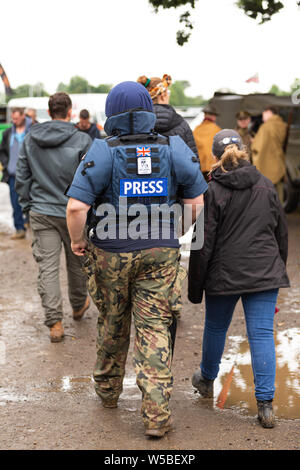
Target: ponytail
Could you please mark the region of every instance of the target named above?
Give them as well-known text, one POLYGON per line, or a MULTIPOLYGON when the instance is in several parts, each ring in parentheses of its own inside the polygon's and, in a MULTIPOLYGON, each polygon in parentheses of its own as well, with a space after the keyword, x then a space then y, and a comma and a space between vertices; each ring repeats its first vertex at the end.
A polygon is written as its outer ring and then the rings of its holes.
POLYGON ((225 150, 220 159, 218 159, 217 163, 213 165, 210 174, 218 168, 220 167, 225 174, 228 170, 224 168, 232 166, 235 168, 239 166, 239 164, 240 160, 244 160, 249 161, 249 156, 246 150, 244 149, 239 150, 239 149, 236 144, 231 144, 226 147, 225 150))

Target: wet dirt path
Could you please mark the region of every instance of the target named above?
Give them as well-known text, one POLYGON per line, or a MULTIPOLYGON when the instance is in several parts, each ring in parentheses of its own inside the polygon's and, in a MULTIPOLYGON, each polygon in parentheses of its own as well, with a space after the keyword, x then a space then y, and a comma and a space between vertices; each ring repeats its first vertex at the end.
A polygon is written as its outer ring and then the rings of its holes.
POLYGON ((260 428, 256 418, 256 411, 253 407, 253 388, 243 315, 239 304, 231 325, 219 379, 216 385, 216 398, 211 401, 202 399, 195 395, 191 383, 191 375, 200 362, 203 325, 203 307, 191 305, 186 299, 186 286, 184 292, 184 310, 178 328, 174 361, 174 389, 171 401, 171 406, 176 428, 161 440, 145 438, 140 414, 141 396, 136 384, 131 362, 132 344, 129 356, 124 390, 118 409, 110 410, 103 408, 95 395, 91 376, 95 359, 95 335, 97 316, 96 308, 92 306, 80 324, 73 322, 67 296, 66 277, 62 259, 62 272, 61 277, 64 300, 65 329, 66 337, 63 343, 51 344, 48 337, 48 330, 43 323, 44 318, 36 288, 37 269, 31 254, 30 239, 14 242, 10 240, 7 227, 0 235, 0 264, 1 280, 0 303, 0 449, 142 449, 146 450, 215 449, 282 449, 291 450, 300 449, 299 388, 299 349, 300 275, 300 213, 288 216, 290 233, 290 252, 288 269, 293 288, 280 292, 280 310, 275 319, 275 328, 278 347, 278 377, 277 390, 278 402, 273 401, 278 416, 277 426, 270 430, 260 428), (238 354, 239 361, 233 376, 229 395, 222 410, 216 406, 217 396, 238 354))

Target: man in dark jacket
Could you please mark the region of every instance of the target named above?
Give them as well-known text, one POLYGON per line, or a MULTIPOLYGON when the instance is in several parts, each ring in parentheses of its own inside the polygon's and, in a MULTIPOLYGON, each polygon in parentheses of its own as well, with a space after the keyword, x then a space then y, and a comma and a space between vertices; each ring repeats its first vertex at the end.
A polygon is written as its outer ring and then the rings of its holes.
POLYGON ((80 111, 79 117, 79 121, 76 125, 76 126, 79 130, 88 134, 91 138, 93 140, 96 138, 100 139, 101 138, 100 133, 95 123, 91 123, 90 120, 90 116, 88 110, 84 109, 80 111))
POLYGON ((12 127, 8 128, 3 134, 3 137, 0 148, 0 159, 3 169, 3 177, 2 181, 7 183, 9 186, 11 203, 13 210, 13 219, 16 232, 10 238, 16 240, 25 238, 25 234, 26 230, 24 224, 28 221, 24 218, 21 207, 18 202, 18 196, 15 190, 15 183, 16 167, 20 149, 25 136, 29 131, 32 123, 31 119, 25 115, 23 108, 13 108, 11 113, 12 123, 12 127))
POLYGON ((32 126, 32 132, 25 138, 18 162, 16 174, 16 190, 19 195, 19 202, 24 212, 30 211, 30 223, 33 233, 33 255, 39 266, 38 289, 46 315, 45 323, 50 329, 50 338, 52 342, 61 341, 64 335, 62 323, 62 303, 59 280, 59 272, 61 247, 62 243, 65 249, 68 275, 69 298, 73 309, 73 318, 78 321, 90 304, 87 296, 86 281, 81 269, 80 259, 72 253, 66 222, 66 207, 68 199, 64 193, 71 182, 80 161, 87 151, 92 141, 89 136, 78 131, 71 122, 72 104, 69 96, 65 93, 56 93, 49 98, 49 113, 53 120, 32 126))

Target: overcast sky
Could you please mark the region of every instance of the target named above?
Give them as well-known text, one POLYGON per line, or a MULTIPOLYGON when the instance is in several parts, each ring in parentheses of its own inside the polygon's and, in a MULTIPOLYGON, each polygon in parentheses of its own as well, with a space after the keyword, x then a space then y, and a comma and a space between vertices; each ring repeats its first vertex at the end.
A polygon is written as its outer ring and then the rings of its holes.
POLYGON ((168 73, 174 80, 188 80, 191 86, 187 94, 210 98, 215 90, 226 87, 241 93, 256 91, 267 92, 274 82, 284 89, 288 89, 295 78, 300 77, 299 62, 299 33, 300 11, 296 6, 296 0, 286 1, 287 7, 267 24, 260 26, 235 6, 236 0, 199 0, 193 13, 194 29, 189 43, 181 48, 176 42, 176 32, 179 28, 178 17, 186 8, 155 13, 147 0, 17 0, 1 2, 1 29, 0 62, 4 68, 13 89, 20 84, 42 82, 49 93, 54 93, 59 82, 68 83, 70 78, 75 75, 83 76, 93 85, 104 83, 116 84, 124 80, 135 80, 139 75, 158 76, 168 73), (244 80, 259 72, 260 84, 246 84, 244 80))

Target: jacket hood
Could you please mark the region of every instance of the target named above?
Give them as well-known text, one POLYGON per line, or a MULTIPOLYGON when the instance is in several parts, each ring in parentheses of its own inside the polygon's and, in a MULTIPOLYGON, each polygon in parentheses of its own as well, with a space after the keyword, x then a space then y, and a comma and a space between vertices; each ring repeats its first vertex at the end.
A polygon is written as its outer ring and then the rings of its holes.
POLYGON ((213 171, 211 178, 212 180, 217 182, 222 185, 231 189, 246 189, 251 187, 257 183, 261 175, 257 169, 246 160, 241 160, 238 167, 224 167, 227 171, 225 174, 220 167, 213 171))
POLYGON ((176 113, 175 109, 171 105, 154 104, 154 111, 156 115, 156 119, 155 130, 158 132, 165 132, 169 131, 177 126, 181 123, 182 119, 180 115, 176 113))
POLYGON ((104 126, 104 129, 108 136, 115 135, 130 135, 146 133, 150 133, 153 129, 155 124, 156 118, 155 114, 151 112, 140 110, 132 110, 127 112, 112 116, 107 119, 104 126))
POLYGON ((73 135, 78 131, 72 123, 58 120, 52 120, 39 124, 35 124, 31 129, 30 133, 31 137, 37 144, 39 146, 43 148, 56 147, 60 145, 69 139, 73 135))
POLYGON ((153 103, 151 97, 149 93, 145 87, 139 83, 130 81, 125 81, 115 86, 109 93, 106 100, 105 113, 108 118, 112 116, 117 114, 126 112, 132 109, 140 108, 144 110, 152 112, 153 110, 153 103))

